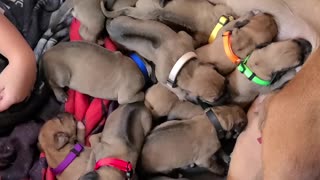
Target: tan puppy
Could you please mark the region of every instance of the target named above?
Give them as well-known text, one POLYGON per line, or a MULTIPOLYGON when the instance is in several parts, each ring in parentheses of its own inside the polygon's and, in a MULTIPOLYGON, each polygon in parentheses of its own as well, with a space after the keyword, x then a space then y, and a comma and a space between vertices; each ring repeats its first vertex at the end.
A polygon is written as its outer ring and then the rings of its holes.
POLYGON ((137 1, 138 0, 102 0, 105 2, 103 2, 105 6, 108 10, 116 10, 127 7, 134 6, 135 6, 135 5, 137 1))
POLYGON ((101 34, 104 29, 105 25, 105 19, 106 19, 101 10, 100 5, 100 1, 102 0, 72 0, 73 2, 73 9, 72 13, 75 18, 81 22, 81 25, 79 31, 80 36, 85 40, 88 41, 96 43, 100 37, 101 34))
POLYGON ((276 37, 278 32, 276 23, 271 15, 262 13, 259 13, 255 16, 253 12, 249 12, 249 13, 230 23, 221 29, 216 39, 213 43, 206 45, 197 49, 196 52, 202 62, 213 64, 217 69, 220 74, 226 75, 233 71, 237 66, 238 64, 233 62, 227 55, 225 51, 225 44, 224 40, 226 37, 222 36, 222 33, 229 30, 231 31, 230 40, 231 41, 230 45, 233 53, 241 59, 245 58, 248 55, 258 46, 269 43, 276 37))
MULTIPOLYGON (((201 115, 195 117, 190 120, 178 121, 172 121, 166 122, 155 128, 147 138, 142 151, 141 160, 142 166, 145 171, 151 173, 166 173, 174 169, 185 167, 194 163, 201 167, 208 168, 211 172, 222 175, 224 172, 224 168, 218 165, 216 161, 211 157, 220 149, 221 145, 214 127, 208 119, 206 115, 201 115)), ((212 108, 224 130, 231 132, 235 128, 243 128, 246 123, 246 115, 240 107, 236 106, 222 106, 218 107, 212 108)))
POLYGON ((306 39, 311 42, 312 46, 315 48, 319 47, 320 43, 320 24, 316 17, 319 15, 318 7, 320 6, 320 1, 316 0, 307 0, 303 1, 295 0, 270 0, 266 1, 252 0, 246 0, 242 1, 234 0, 207 0, 213 3, 225 4, 229 6, 240 16, 251 10, 259 10, 273 15, 277 22, 279 30, 278 39, 283 40, 291 39, 296 38, 302 38, 306 39))
MULTIPOLYGON (((65 113, 66 114, 61 114, 54 118, 46 122, 41 129, 39 136, 39 144, 41 149, 46 155, 46 159, 48 163, 49 167, 56 168, 65 158, 69 154, 70 150, 74 148, 76 141, 80 142, 84 142, 84 128, 83 124, 77 124, 72 115, 65 113)), ((56 178, 61 179, 76 180, 85 173, 85 167, 88 162, 89 157, 91 152, 91 148, 84 147, 84 151, 59 175, 58 174, 56 178)))
POLYGON ((141 91, 146 83, 143 75, 135 63, 129 58, 123 55, 119 52, 111 52, 95 44, 84 42, 68 42, 66 43, 61 43, 47 51, 42 58, 44 71, 47 79, 57 99, 61 102, 65 102, 67 98, 67 95, 63 88, 68 87, 91 96, 104 99, 117 100, 121 104, 142 101, 144 98, 144 93, 141 91))
POLYGON ((249 71, 249 68, 255 74, 254 79, 250 80, 244 74, 246 73, 241 73, 239 69, 234 70, 228 77, 229 82, 228 87, 233 102, 245 107, 255 99, 258 94, 263 93, 267 93, 282 86, 285 83, 291 79, 295 74, 295 70, 294 68, 302 64, 311 51, 311 44, 307 41, 303 39, 293 39, 295 40, 290 40, 278 42, 273 43, 263 48, 255 50, 251 55, 246 64, 246 71, 249 71), (260 85, 254 82, 255 78, 259 78, 265 81, 268 81, 272 84, 268 85, 260 85))
POLYGON ((143 104, 139 103, 135 103, 121 106, 112 113, 109 117, 105 125, 102 133, 100 142, 96 144, 92 145, 93 149, 92 151, 87 169, 89 171, 91 171, 79 179, 86 180, 86 179, 113 180, 121 180, 126 179, 126 174, 120 171, 115 168, 107 166, 103 166, 97 170, 93 172, 96 162, 104 158, 117 158, 131 163, 134 170, 145 138, 151 129, 152 122, 152 118, 150 112, 145 108, 143 104))
MULTIPOLYGON (((192 43, 192 38, 186 33, 182 31, 176 33, 167 26, 159 22, 148 20, 137 20, 129 17, 121 16, 111 21, 107 28, 111 38, 118 43, 124 46, 128 49, 136 52, 145 58, 155 63, 155 73, 157 78, 160 83, 167 84, 170 72, 178 60, 180 58, 190 52, 192 53, 194 50, 192 43)), ((225 84, 225 78, 215 71, 213 66, 200 64, 197 60, 197 58, 190 58, 190 61, 183 66, 177 76, 176 81, 177 88, 174 89, 182 90, 179 93, 175 92, 180 97, 194 101, 199 98, 201 100, 210 104, 212 104, 218 100, 223 95, 225 84)))
POLYGON ((141 0, 137 1, 136 7, 128 7, 121 9, 117 11, 109 12, 102 5, 102 10, 107 18, 114 18, 120 16, 120 15, 133 17, 138 19, 151 20, 156 20, 171 26, 172 27, 177 27, 191 33, 195 41, 195 45, 197 46, 207 43, 211 33, 222 15, 229 16, 235 16, 231 8, 224 5, 213 5, 206 0, 141 0))
POLYGON ((154 85, 147 90, 145 98, 145 104, 147 108, 151 111, 153 116, 155 119, 166 116, 168 117, 168 120, 177 119, 190 119, 195 116, 200 115, 204 113, 201 107, 194 104, 188 101, 180 101, 178 97, 171 91, 166 87, 159 83, 155 85, 154 85))

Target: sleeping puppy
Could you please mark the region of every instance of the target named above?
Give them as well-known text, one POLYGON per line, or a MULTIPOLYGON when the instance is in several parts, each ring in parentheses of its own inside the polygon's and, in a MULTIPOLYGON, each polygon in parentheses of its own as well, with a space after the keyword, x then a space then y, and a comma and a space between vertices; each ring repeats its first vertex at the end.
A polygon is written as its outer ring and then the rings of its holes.
POLYGON ((104 5, 104 7, 105 7, 109 10, 118 10, 126 7, 130 7, 131 5, 131 7, 136 5, 137 0, 102 0, 102 1, 104 5))
POLYGON ((43 55, 42 60, 45 75, 58 101, 63 102, 67 101, 67 95, 63 88, 68 87, 90 96, 104 99, 117 100, 121 104, 135 102, 144 100, 144 92, 141 91, 145 84, 144 76, 137 66, 130 58, 123 55, 119 52, 111 52, 95 44, 86 42, 65 42, 53 47, 43 55))
POLYGON ((105 25, 105 19, 106 19, 101 10, 100 5, 100 0, 72 0, 73 2, 73 9, 72 13, 75 18, 81 22, 81 25, 79 31, 80 36, 85 40, 88 41, 92 42, 97 43, 100 38, 101 34, 104 29, 105 25))
POLYGON ((198 98, 204 102, 212 105, 222 97, 225 84, 225 79, 216 71, 212 65, 198 63, 196 55, 192 43, 192 38, 186 33, 182 31, 176 33, 167 26, 159 22, 148 20, 138 20, 124 16, 113 19, 107 26, 107 29, 111 38, 116 42, 128 49, 136 52, 148 60, 152 61, 155 65, 155 74, 159 82, 174 88, 179 98, 183 99, 187 99, 195 102, 198 98), (174 74, 174 78, 172 78, 171 74, 174 74))
MULTIPOLYGON (((78 122, 78 125, 71 114, 63 113, 52 119, 46 122, 41 129, 38 139, 40 148, 46 155, 46 159, 50 168, 56 168, 67 156, 70 152, 75 146, 76 142, 84 142, 85 134, 84 125, 78 122)), ((75 180, 85 173, 85 166, 87 165, 91 150, 90 148, 84 147, 84 149, 79 156, 75 158, 72 162, 62 173, 57 175, 57 179, 64 179, 75 180)))
POLYGON ((151 111, 154 118, 154 119, 158 119, 158 118, 167 116, 168 120, 177 119, 190 119, 195 116, 203 114, 203 111, 201 107, 192 103, 188 101, 180 101, 178 97, 171 91, 166 87, 159 83, 155 85, 154 85, 147 90, 145 98, 145 104, 147 108, 151 111))
POLYGON ((109 164, 101 164, 102 161, 108 158, 115 158, 118 160, 125 161, 127 165, 131 164, 133 170, 135 169, 137 160, 143 145, 145 138, 151 129, 152 119, 150 112, 145 107, 142 103, 135 103, 121 106, 110 115, 104 127, 101 137, 100 142, 92 145, 93 149, 92 150, 87 168, 88 173, 80 178, 82 180, 118 180, 129 179, 128 175, 109 164), (96 166, 100 164, 98 169, 96 166))
MULTIPOLYGON (((215 128, 209 120, 206 115, 199 115, 189 120, 177 121, 169 121, 162 124, 155 128, 147 138, 141 154, 141 163, 144 170, 149 173, 167 173, 174 169, 185 167, 189 165, 195 164, 201 167, 207 168, 212 172, 221 175, 224 173, 224 168, 218 164, 213 158, 216 152, 220 149, 221 145, 215 128)), ((215 114, 223 129, 228 132, 229 136, 234 129, 242 129, 246 123, 246 114, 239 106, 218 106, 211 109, 215 114)))
POLYGON ((191 33, 195 41, 195 46, 197 47, 207 43, 211 33, 219 21, 219 19, 222 15, 227 16, 231 16, 235 17, 235 15, 232 10, 232 9, 224 5, 214 5, 205 0, 140 0, 136 3, 136 7, 126 7, 116 11, 107 11, 102 3, 101 8, 105 16, 109 18, 114 18, 120 16, 128 16, 139 19, 148 20, 156 20, 166 24, 172 27, 176 27, 181 30, 184 30, 191 33))
POLYGON ((297 66, 302 65, 304 61, 311 51, 311 44, 307 41, 303 39, 295 39, 291 40, 283 41, 273 43, 263 48, 253 51, 251 55, 246 58, 245 61, 240 64, 237 69, 232 72, 228 77, 229 82, 228 87, 232 101, 244 107, 251 103, 255 98, 255 97, 261 93, 268 93, 282 86, 294 76, 296 72, 295 69, 297 66))
POLYGON ((219 73, 226 75, 232 72, 237 66, 240 60, 244 58, 248 55, 257 47, 266 44, 270 43, 276 37, 278 32, 277 25, 275 21, 271 15, 259 12, 255 16, 254 12, 250 12, 245 15, 234 21, 226 25, 219 33, 216 39, 213 43, 206 45, 197 49, 196 52, 200 60, 205 63, 209 63, 215 65, 219 73), (227 53, 232 52, 228 49, 231 48, 231 49, 236 58, 238 62, 234 62, 234 60, 227 53), (225 35, 226 31, 230 31, 230 35, 225 35), (229 42, 230 42, 227 47, 225 42, 229 42))

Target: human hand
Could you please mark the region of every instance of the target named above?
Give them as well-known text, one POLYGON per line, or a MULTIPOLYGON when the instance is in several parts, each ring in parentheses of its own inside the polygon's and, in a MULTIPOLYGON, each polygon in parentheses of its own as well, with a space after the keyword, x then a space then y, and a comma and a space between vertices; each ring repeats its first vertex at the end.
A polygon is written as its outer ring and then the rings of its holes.
POLYGON ((2 72, 0 75, 0 112, 7 110, 11 105, 21 102, 26 99, 26 97, 30 95, 34 85, 36 78, 36 67, 35 62, 28 62, 14 61, 16 62, 11 62, 2 72))

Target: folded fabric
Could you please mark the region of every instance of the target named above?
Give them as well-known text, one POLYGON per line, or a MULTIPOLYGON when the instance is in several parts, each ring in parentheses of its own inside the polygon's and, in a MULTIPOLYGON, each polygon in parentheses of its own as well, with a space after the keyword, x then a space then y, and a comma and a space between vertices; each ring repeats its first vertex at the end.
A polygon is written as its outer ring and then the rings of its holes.
POLYGON ((33 121, 26 123, 15 127, 11 134, 7 137, 0 138, 0 179, 5 180, 11 179, 15 180, 27 178, 29 177, 29 171, 32 165, 34 160, 33 160, 35 153, 37 149, 37 145, 38 134, 40 130, 41 124, 33 121))

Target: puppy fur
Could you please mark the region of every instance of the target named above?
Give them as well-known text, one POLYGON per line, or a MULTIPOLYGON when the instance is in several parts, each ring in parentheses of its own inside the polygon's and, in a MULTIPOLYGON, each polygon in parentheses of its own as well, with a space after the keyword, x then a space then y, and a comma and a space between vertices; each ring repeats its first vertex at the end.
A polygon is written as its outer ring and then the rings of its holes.
POLYGON ((80 36, 85 40, 88 41, 92 42, 97 43, 105 26, 105 21, 106 19, 100 8, 100 1, 102 0, 72 0, 73 2, 73 9, 72 13, 75 18, 81 22, 81 25, 79 31, 80 36))
POLYGON ((228 87, 233 102, 238 104, 242 106, 246 106, 252 102, 260 93, 267 93, 278 88, 282 86, 294 76, 296 72, 295 69, 297 66, 302 65, 304 61, 311 51, 311 44, 307 41, 303 39, 295 39, 291 40, 276 42, 271 44, 263 48, 255 50, 251 55, 250 59, 248 60, 247 65, 256 75, 262 79, 267 80, 272 80, 272 84, 269 86, 262 86, 258 85, 251 81, 240 72, 236 69, 230 74, 228 78, 229 82, 228 87))
POLYGON ((126 7, 135 6, 137 1, 138 0, 103 0, 104 7, 105 7, 109 10, 118 10, 126 7))
POLYGON ((209 63, 214 65, 217 69, 220 74, 226 75, 232 72, 236 68, 237 64, 234 64, 228 57, 225 52, 222 33, 226 31, 231 31, 231 47, 233 51, 236 55, 242 59, 248 55, 258 46, 263 45, 269 43, 276 37, 278 32, 277 25, 275 21, 271 15, 263 13, 259 13, 256 15, 252 12, 247 13, 247 14, 232 22, 231 22, 221 29, 216 39, 213 43, 203 46, 197 49, 196 52, 199 57, 199 60, 205 63, 209 63))
MULTIPOLYGON (((126 48, 136 52, 148 60, 152 61, 155 65, 155 73, 158 80, 161 84, 166 84, 169 73, 176 62, 181 56, 188 52, 194 51, 192 43, 192 38, 186 33, 182 31, 176 33, 167 26, 159 22, 148 20, 137 20, 129 17, 121 16, 113 20, 108 24, 107 29, 112 39, 126 48)), ((178 97, 194 100, 198 98, 205 102, 212 104, 222 96, 225 85, 225 79, 215 70, 213 66, 201 64, 196 59, 188 62, 181 70, 177 78, 177 85, 180 90, 178 97)))
POLYGON ((214 5, 205 0, 139 0, 136 5, 136 7, 128 7, 121 9, 117 11, 107 11, 102 5, 102 10, 105 16, 109 18, 114 18, 120 16, 120 15, 133 17, 134 18, 146 20, 156 20, 166 24, 172 27, 176 27, 181 30, 184 30, 191 33, 195 41, 194 43, 196 47, 207 43, 210 35, 213 29, 218 22, 219 18, 223 15, 227 16, 231 15, 236 17, 231 8, 224 5, 214 5))
POLYGON ((122 180, 126 178, 125 173, 121 172, 115 168, 109 167, 102 167, 96 171, 93 171, 96 162, 101 159, 107 157, 118 158, 130 162, 135 170, 137 160, 142 148, 145 138, 151 129, 152 123, 152 118, 151 114, 145 106, 141 103, 134 103, 121 106, 114 111, 109 117, 104 127, 101 137, 100 142, 92 145, 93 149, 91 154, 87 168, 88 173, 79 179, 84 180, 92 180, 96 179, 103 180, 122 180))
MULTIPOLYGON (((52 119, 46 122, 41 129, 38 137, 40 149, 46 154, 46 159, 48 163, 49 167, 55 168, 63 161, 70 151, 74 146, 76 142, 84 142, 84 128, 83 124, 76 124, 76 122, 71 114, 63 113, 52 119)), ((91 149, 86 147, 85 146, 85 150, 59 175, 57 175, 57 179, 66 179, 75 180, 85 173, 87 163, 90 155, 91 149)))
POLYGON ((67 95, 63 88, 68 87, 91 96, 104 99, 117 100, 121 104, 135 102, 144 100, 144 93, 141 91, 145 84, 145 79, 137 66, 130 58, 123 55, 119 52, 111 52, 97 45, 86 42, 67 42, 65 43, 60 43, 49 50, 43 55, 42 60, 44 71, 47 79, 57 99, 61 102, 65 102, 67 98, 67 95))
POLYGON ((203 114, 203 111, 201 107, 192 103, 188 101, 180 101, 178 97, 171 91, 166 87, 159 83, 155 85, 154 85, 147 90, 145 98, 145 104, 147 108, 151 111, 154 118, 155 119, 157 119, 161 117, 166 117, 167 115, 168 120, 177 119, 190 119, 195 116, 203 114))
MULTIPOLYGON (((218 165, 216 161, 212 157, 218 150, 221 146, 214 127, 208 119, 206 115, 199 115, 189 120, 179 121, 169 121, 162 124, 155 128, 147 138, 142 151, 141 160, 142 166, 145 171, 151 173, 167 173, 173 169, 185 167, 192 164, 195 164, 201 167, 208 168, 211 172, 222 175, 224 172, 224 168, 218 165)), ((212 108, 223 128, 227 131, 232 131, 233 128, 240 127, 242 128, 246 123, 246 114, 239 106, 220 106, 218 107, 212 108)))

